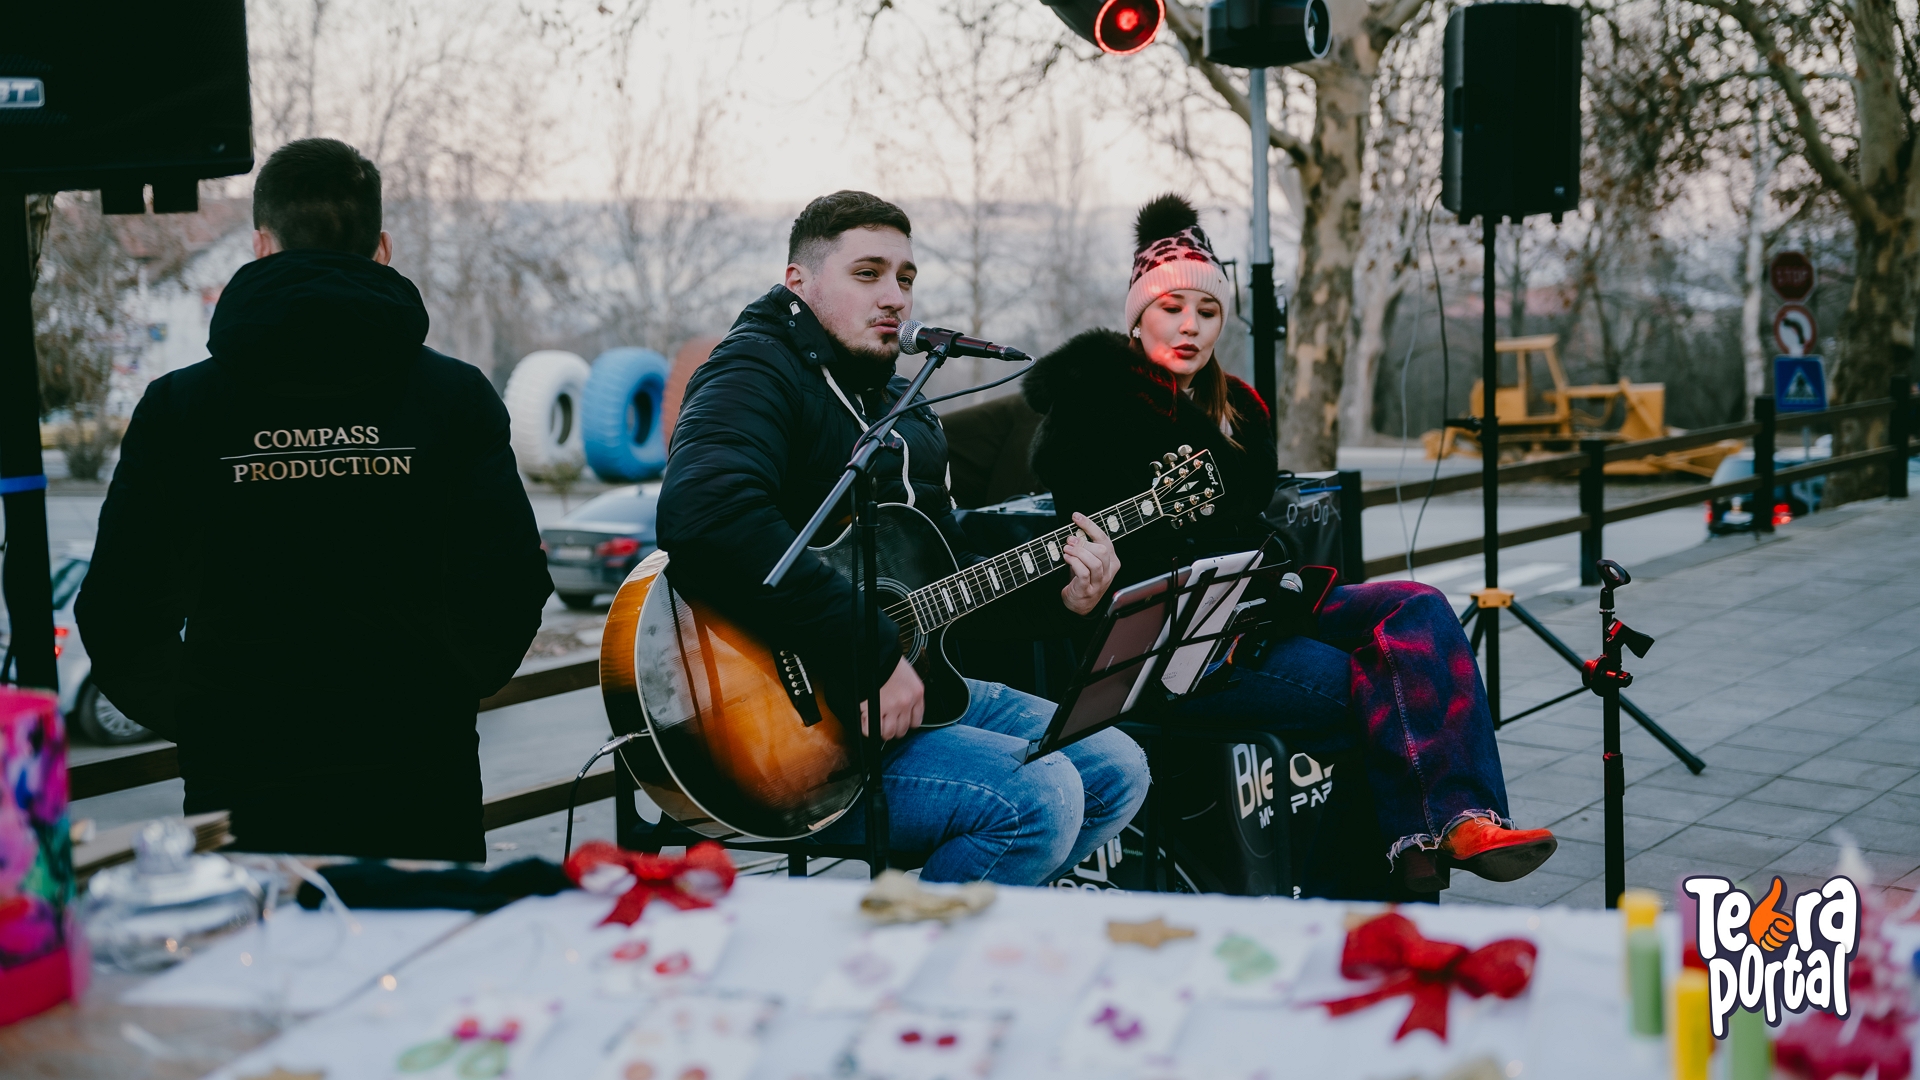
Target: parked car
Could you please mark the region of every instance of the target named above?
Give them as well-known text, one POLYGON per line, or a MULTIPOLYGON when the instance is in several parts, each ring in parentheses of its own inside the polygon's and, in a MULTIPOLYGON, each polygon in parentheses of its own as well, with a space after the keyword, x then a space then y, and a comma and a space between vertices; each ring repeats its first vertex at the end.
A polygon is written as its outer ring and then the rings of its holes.
POLYGON ((546 551, 550 575, 559 598, 570 609, 592 608, 597 596, 615 591, 635 565, 656 548, 655 519, 660 486, 659 481, 611 489, 572 511, 553 526, 542 531, 542 548, 546 551))
MULTIPOLYGON (((1770 511, 1772 524, 1778 527, 1819 508, 1824 491, 1825 477, 1819 476, 1776 487, 1770 511)), ((1706 505, 1706 523, 1710 535, 1727 535, 1752 531, 1754 527, 1753 497, 1750 493, 1717 497, 1706 505)), ((1824 435, 1810 445, 1777 447, 1774 457, 1775 471, 1831 457, 1831 436, 1824 435)), ((1754 476, 1754 456, 1751 448, 1722 460, 1710 482, 1717 485, 1754 476)))
MULTIPOLYGON (((57 703, 67 718, 70 732, 82 739, 100 745, 121 745, 156 738, 155 733, 130 719, 101 694, 91 679, 91 665, 72 609, 90 566, 90 547, 79 553, 55 557, 52 570, 56 671, 60 686, 57 703)), ((10 628, 4 613, 0 613, 0 643, 10 642, 10 628)))

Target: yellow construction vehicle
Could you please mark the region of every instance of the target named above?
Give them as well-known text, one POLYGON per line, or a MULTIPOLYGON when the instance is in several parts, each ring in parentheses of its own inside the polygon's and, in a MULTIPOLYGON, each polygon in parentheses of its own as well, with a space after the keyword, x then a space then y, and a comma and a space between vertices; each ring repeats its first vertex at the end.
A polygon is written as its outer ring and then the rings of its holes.
MULTIPOLYGON (((1500 373, 1494 396, 1503 457, 1522 459, 1570 451, 1583 439, 1635 442, 1683 433, 1664 424, 1665 384, 1635 384, 1624 378, 1616 384, 1570 386, 1557 354, 1557 334, 1500 339, 1495 344, 1500 373), (1615 407, 1621 408, 1616 428, 1615 407)), ((1710 446, 1607 463, 1608 475, 1654 475, 1666 472, 1686 472, 1710 478, 1721 460, 1742 448, 1739 440, 1724 440, 1710 446)), ((1478 454, 1478 442, 1473 433, 1455 428, 1427 432, 1424 439, 1428 459, 1443 458, 1457 452, 1478 454)), ((1469 397, 1469 411, 1473 417, 1484 417, 1484 380, 1476 380, 1469 397)))

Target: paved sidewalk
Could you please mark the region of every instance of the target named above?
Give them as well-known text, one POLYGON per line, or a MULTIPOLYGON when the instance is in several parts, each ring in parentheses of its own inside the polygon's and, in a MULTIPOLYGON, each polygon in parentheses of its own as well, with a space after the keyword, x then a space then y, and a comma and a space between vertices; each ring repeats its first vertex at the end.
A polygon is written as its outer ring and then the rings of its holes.
MULTIPOLYGON (((1775 539, 1724 538, 1638 568, 1615 602, 1622 620, 1659 640, 1646 659, 1628 658, 1632 700, 1708 764, 1696 777, 1625 714, 1627 883, 1671 893, 1680 875, 1704 871, 1765 884, 1764 875, 1779 873, 1794 892, 1833 873, 1845 837, 1860 845, 1878 885, 1895 890, 1900 901, 1920 889, 1920 501, 1877 500, 1803 518, 1777 531, 1775 539)), ((1543 868, 1521 881, 1500 885, 1458 872, 1441 901, 1602 906, 1603 842, 1600 702, 1585 694, 1502 729, 1498 739, 1514 816, 1521 827, 1550 826, 1561 839, 1558 852, 1543 868)), ((1512 714, 1578 686, 1577 674, 1514 619, 1502 619, 1503 710, 1512 714)), ((1583 657, 1598 653, 1597 587, 1528 599, 1527 608, 1583 657)))

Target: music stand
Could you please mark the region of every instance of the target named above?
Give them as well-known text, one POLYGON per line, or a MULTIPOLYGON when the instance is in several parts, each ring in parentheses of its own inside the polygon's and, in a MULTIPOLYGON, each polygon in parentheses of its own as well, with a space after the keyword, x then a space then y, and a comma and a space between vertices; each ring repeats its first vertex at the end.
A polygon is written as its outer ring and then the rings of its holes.
POLYGON ((1217 666, 1222 643, 1265 624, 1257 614, 1266 605, 1264 600, 1241 601, 1249 585, 1257 578, 1278 579, 1282 566, 1259 567, 1257 551, 1207 560, 1120 590, 1095 632, 1093 643, 1043 735, 1029 743, 1028 762, 1092 735, 1135 712, 1155 712, 1191 693, 1217 666))
MULTIPOLYGON (((1170 706, 1204 687, 1238 636, 1263 630, 1273 622, 1273 607, 1264 598, 1245 599, 1249 586, 1258 581, 1276 590, 1287 564, 1260 566, 1256 552, 1209 560, 1121 589, 1097 629, 1092 643, 1043 736, 1029 743, 1028 762, 1121 722, 1134 719, 1152 727, 1152 736, 1218 743, 1259 744, 1274 761, 1288 761, 1291 755, 1283 740, 1274 732, 1207 727, 1191 730, 1164 724, 1170 706), (1166 681, 1171 667, 1175 680, 1166 681)), ((1145 830, 1144 879, 1150 890, 1165 891, 1160 856, 1165 834, 1160 798, 1150 799, 1145 830)), ((1292 893, 1289 829, 1283 824, 1278 836, 1279 895, 1292 893)))

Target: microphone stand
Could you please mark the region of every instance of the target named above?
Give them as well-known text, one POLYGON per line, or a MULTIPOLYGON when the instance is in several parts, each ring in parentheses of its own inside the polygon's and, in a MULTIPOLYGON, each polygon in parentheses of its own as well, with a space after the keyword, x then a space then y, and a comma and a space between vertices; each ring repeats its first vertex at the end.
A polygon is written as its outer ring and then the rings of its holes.
POLYGON ((874 647, 880 636, 880 598, 878 584, 876 507, 870 466, 873 455, 889 441, 898 418, 910 410, 900 407, 912 402, 947 357, 947 343, 943 342, 929 350, 929 358, 904 391, 896 408, 861 435, 838 481, 763 581, 768 588, 777 586, 850 490, 853 507, 855 626, 853 641, 857 685, 868 689, 866 732, 860 742, 866 779, 866 834, 870 875, 877 879, 887 866, 889 837, 886 799, 883 786, 882 757, 885 741, 881 731, 880 690, 884 674, 874 670, 874 647))

